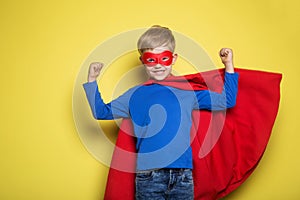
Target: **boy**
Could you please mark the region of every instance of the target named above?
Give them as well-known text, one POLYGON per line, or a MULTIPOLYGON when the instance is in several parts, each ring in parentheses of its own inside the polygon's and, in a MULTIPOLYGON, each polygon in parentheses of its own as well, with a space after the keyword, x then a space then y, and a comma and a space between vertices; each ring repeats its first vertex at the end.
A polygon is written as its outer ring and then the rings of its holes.
POLYGON ((192 113, 193 109, 223 110, 235 106, 237 92, 238 74, 234 72, 233 57, 232 50, 227 48, 220 49, 220 56, 226 70, 223 92, 217 93, 206 90, 192 91, 184 90, 160 84, 160 82, 167 80, 171 77, 172 65, 176 62, 177 56, 174 52, 175 46, 175 40, 173 34, 168 28, 157 26, 153 26, 144 33, 138 40, 138 49, 141 55, 140 59, 143 64, 151 82, 147 84, 136 86, 130 89, 118 98, 107 104, 103 102, 99 93, 96 80, 100 73, 103 63, 91 63, 88 75, 88 83, 83 84, 93 114, 96 119, 108 120, 118 118, 131 118, 133 125, 134 133, 137 139, 136 146, 137 155, 136 172, 136 199, 183 199, 187 200, 192 199, 194 195, 192 171, 192 151, 190 145, 190 133, 192 113))

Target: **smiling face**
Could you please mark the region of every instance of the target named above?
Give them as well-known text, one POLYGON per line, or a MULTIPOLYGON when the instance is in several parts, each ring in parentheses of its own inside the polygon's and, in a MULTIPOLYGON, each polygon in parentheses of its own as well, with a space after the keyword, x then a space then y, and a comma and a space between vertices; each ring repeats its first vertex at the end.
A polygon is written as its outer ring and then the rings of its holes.
POLYGON ((151 50, 146 51, 141 55, 141 60, 145 66, 145 69, 150 78, 158 81, 163 80, 167 77, 170 76, 172 70, 172 66, 175 62, 177 58, 177 56, 178 55, 171 53, 167 47, 158 47, 151 50))

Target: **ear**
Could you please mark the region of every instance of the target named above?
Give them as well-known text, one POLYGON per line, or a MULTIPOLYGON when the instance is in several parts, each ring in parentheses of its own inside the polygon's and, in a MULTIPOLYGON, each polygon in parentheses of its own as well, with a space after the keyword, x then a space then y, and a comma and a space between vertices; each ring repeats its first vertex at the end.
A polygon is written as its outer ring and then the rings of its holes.
POLYGON ((172 65, 175 64, 176 61, 178 56, 177 54, 173 54, 173 58, 172 65))
POLYGON ((143 61, 142 60, 142 56, 139 56, 139 59, 142 63, 143 61))
POLYGON ((139 59, 143 65, 142 56, 139 56, 139 59))

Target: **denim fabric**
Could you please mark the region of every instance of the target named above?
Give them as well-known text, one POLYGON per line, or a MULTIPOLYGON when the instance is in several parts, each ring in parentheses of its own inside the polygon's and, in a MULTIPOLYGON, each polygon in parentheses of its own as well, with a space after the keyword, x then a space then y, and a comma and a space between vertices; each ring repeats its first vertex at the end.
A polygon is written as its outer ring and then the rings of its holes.
POLYGON ((191 169, 161 169, 157 170, 151 170, 143 172, 138 172, 136 175, 136 200, 193 200, 194 195, 193 178, 191 169))

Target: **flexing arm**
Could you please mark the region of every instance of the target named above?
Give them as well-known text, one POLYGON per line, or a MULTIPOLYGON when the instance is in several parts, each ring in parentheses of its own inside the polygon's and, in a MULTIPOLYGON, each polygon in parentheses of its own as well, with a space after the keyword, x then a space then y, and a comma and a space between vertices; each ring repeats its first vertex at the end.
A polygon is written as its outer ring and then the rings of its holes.
POLYGON ((231 49, 227 48, 222 48, 219 53, 221 60, 224 65, 225 69, 225 79, 222 93, 218 93, 207 90, 205 91, 200 91, 196 92, 198 103, 196 107, 199 109, 218 110, 223 110, 227 108, 230 108, 235 106, 238 87, 238 74, 234 72, 233 55, 233 53, 231 49))
POLYGON ((88 82, 84 84, 83 85, 92 113, 95 119, 109 120, 111 119, 127 117, 129 116, 128 105, 128 100, 130 96, 126 93, 118 98, 107 104, 102 101, 101 95, 98 89, 98 86, 96 81, 98 77, 103 66, 103 64, 98 62, 95 62, 90 64, 88 75, 88 82))

